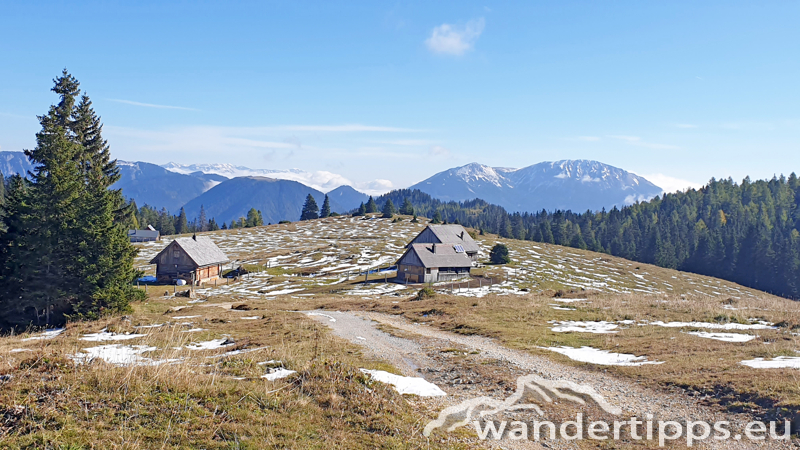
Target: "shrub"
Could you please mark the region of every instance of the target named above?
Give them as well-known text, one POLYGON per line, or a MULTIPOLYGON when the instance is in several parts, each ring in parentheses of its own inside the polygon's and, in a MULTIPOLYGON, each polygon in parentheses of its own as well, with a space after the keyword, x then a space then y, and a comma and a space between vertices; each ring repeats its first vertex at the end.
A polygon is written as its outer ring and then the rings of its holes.
POLYGON ((431 299, 436 297, 436 293, 432 287, 428 286, 427 286, 419 290, 414 300, 422 300, 431 299))
POLYGON ((490 261, 494 264, 507 264, 511 262, 508 249, 506 245, 498 243, 492 249, 490 253, 490 261))

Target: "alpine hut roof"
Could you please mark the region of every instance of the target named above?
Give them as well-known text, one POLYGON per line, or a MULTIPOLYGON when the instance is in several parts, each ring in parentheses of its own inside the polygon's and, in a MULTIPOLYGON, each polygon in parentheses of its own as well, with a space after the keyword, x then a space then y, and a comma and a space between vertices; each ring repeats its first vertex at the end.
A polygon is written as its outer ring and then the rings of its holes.
POLYGON ((454 224, 430 224, 427 226, 442 244, 455 244, 463 246, 464 250, 468 252, 479 252, 479 247, 462 225, 454 224))
POLYGON ((410 244, 409 248, 400 260, 409 252, 414 252, 417 256, 424 267, 428 268, 439 267, 472 267, 472 261, 466 253, 457 251, 454 245, 450 244, 410 244))
MULTIPOLYGON (((172 244, 179 246, 186 254, 198 267, 202 267, 210 265, 229 262, 228 258, 210 238, 201 236, 176 238, 172 244)), ((151 264, 157 264, 160 256, 163 252, 170 248, 171 244, 150 261, 151 264)))

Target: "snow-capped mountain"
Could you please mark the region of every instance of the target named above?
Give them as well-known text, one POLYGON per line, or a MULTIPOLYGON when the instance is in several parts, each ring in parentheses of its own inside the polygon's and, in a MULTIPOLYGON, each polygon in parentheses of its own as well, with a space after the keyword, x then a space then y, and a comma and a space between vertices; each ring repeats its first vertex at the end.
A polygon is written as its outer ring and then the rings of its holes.
POLYGON ((477 198, 505 207, 509 211, 531 212, 545 209, 549 211, 570 209, 577 212, 622 206, 649 199, 660 194, 662 190, 642 177, 618 168, 595 161, 585 160, 564 160, 553 162, 544 162, 519 169, 509 168, 494 168, 476 163, 443 171, 409 188, 418 189, 442 200, 465 200, 477 198))
POLYGON ((296 181, 323 192, 330 191, 340 186, 347 185, 352 186, 353 182, 340 175, 325 171, 308 172, 298 169, 279 170, 265 169, 252 169, 247 167, 228 164, 182 164, 171 162, 160 166, 170 171, 178 173, 187 174, 198 172, 221 175, 227 178, 246 177, 267 177, 271 178, 296 181))

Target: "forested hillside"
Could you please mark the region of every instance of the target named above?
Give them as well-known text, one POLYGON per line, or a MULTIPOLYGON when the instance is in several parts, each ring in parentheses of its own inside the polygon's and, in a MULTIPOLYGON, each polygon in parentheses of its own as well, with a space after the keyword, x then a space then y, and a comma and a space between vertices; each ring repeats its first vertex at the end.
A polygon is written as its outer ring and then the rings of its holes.
POLYGON ((668 194, 649 201, 609 211, 577 213, 566 211, 509 214, 502 208, 479 200, 464 202, 440 202, 421 192, 405 190, 394 191, 377 199, 379 205, 390 199, 397 206, 409 197, 417 214, 474 227, 506 237, 552 243, 608 253, 629 259, 726 279, 751 287, 791 298, 800 298, 800 182, 793 172, 788 178, 782 177, 752 182, 748 177, 739 184, 731 180, 712 180, 703 188, 682 193, 668 194))

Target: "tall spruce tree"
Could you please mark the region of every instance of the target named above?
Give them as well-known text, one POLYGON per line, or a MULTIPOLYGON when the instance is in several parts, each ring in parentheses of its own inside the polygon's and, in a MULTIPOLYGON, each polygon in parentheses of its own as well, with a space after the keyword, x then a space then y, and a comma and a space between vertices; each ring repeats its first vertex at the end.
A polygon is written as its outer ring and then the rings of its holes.
POLYGON ((176 234, 184 234, 189 232, 188 220, 184 208, 182 207, 179 214, 175 220, 175 230, 176 234))
POLYGON ((373 213, 378 212, 378 207, 375 201, 372 196, 370 196, 366 205, 365 204, 366 209, 366 213, 373 213))
POLYGON ((400 208, 399 213, 405 215, 414 215, 414 208, 409 198, 405 196, 403 203, 400 208))
POLYGON ((317 219, 319 216, 318 212, 319 210, 315 200, 311 194, 308 194, 304 204, 302 210, 300 218, 301 221, 306 220, 317 219))
POLYGON ((198 231, 205 232, 203 231, 208 231, 208 226, 206 214, 204 209, 204 205, 201 205, 200 211, 199 214, 197 221, 198 221, 198 231))
POLYGON ((382 209, 382 217, 385 218, 392 218, 396 211, 394 205, 391 200, 392 199, 387 199, 382 209))
POLYGON ((9 232, 4 234, 0 243, 0 282, 5 287, 0 296, 0 317, 6 326, 61 323, 67 317, 95 317, 109 310, 127 310, 129 301, 141 295, 130 285, 137 273, 132 265, 137 250, 129 243, 126 232, 114 217, 126 204, 119 191, 107 190, 118 178, 117 166, 108 160, 108 147, 100 133, 102 128, 85 95, 76 108, 75 101, 80 92, 78 81, 65 71, 54 82, 53 91, 59 95, 59 103, 51 107, 48 114, 38 117, 42 128, 36 137, 38 143, 34 149, 24 151, 35 168, 29 173, 30 183, 15 179, 2 221, 9 232))
POLYGON ((331 215, 331 211, 330 202, 328 195, 326 194, 324 198, 323 204, 320 210, 319 218, 325 218, 330 216, 331 215))

